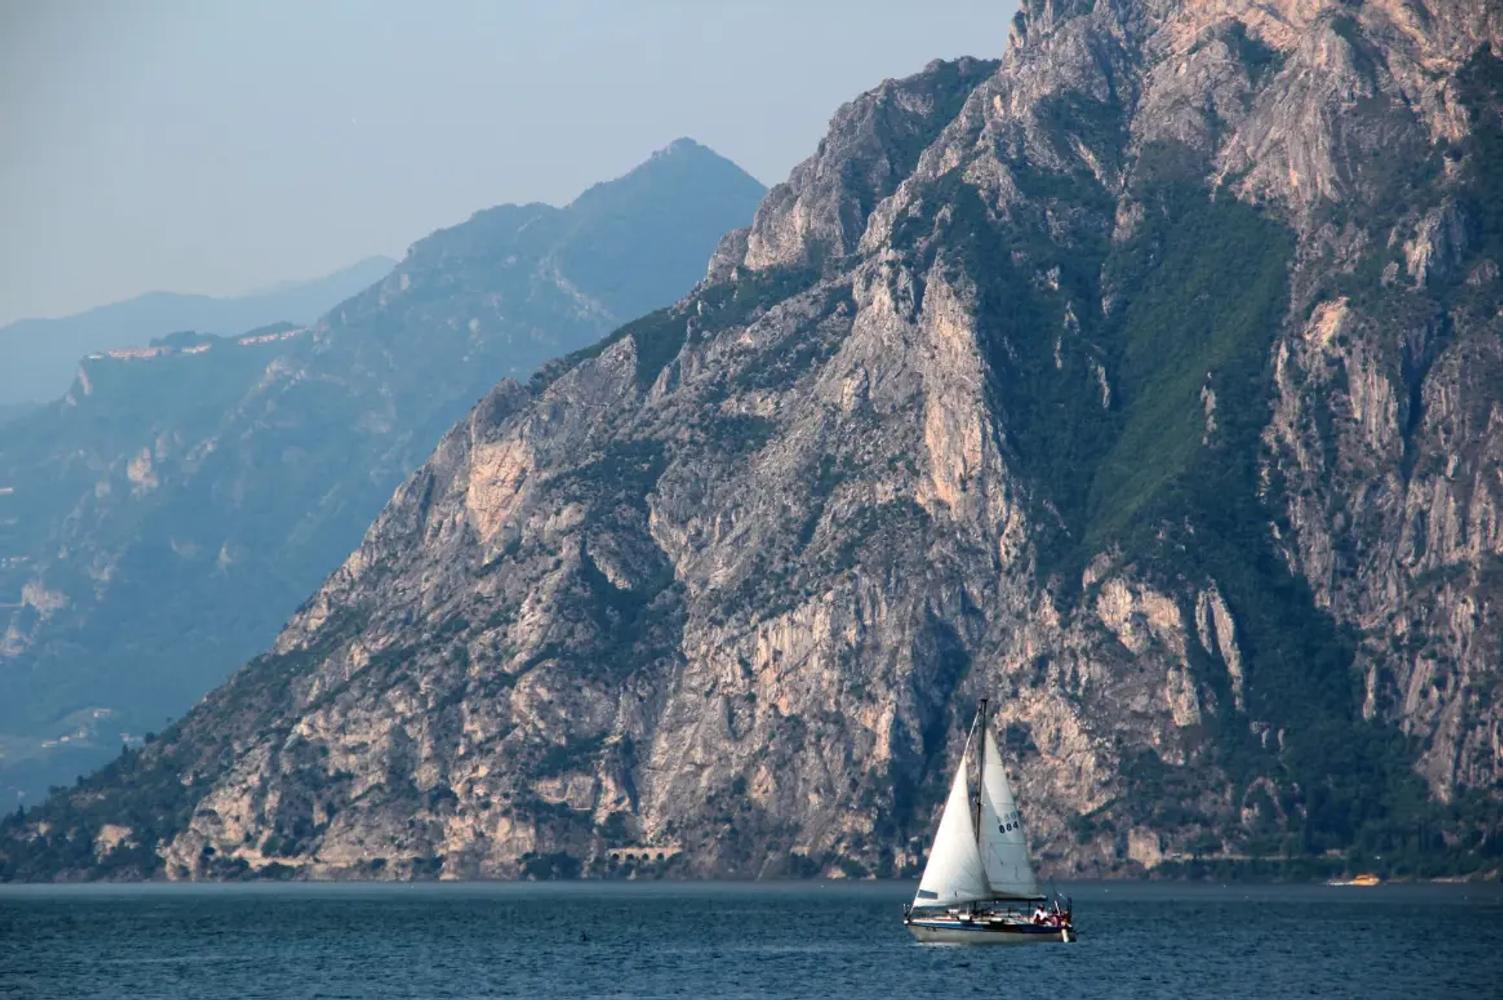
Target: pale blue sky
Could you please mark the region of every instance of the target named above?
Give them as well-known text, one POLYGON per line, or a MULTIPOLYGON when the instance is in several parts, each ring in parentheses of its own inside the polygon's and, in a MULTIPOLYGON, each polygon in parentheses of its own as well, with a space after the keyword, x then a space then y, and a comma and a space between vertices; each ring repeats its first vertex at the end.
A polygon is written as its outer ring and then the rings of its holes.
POLYGON ((374 252, 399 257, 410 241, 504 200, 565 202, 593 181, 619 174, 681 134, 708 144, 770 185, 813 149, 836 106, 885 77, 911 74, 933 57, 1001 56, 1015 0, 514 0, 510 2, 178 2, 174 0, 0 0, 0 324, 24 316, 65 314, 153 289, 226 294, 327 272, 374 252))

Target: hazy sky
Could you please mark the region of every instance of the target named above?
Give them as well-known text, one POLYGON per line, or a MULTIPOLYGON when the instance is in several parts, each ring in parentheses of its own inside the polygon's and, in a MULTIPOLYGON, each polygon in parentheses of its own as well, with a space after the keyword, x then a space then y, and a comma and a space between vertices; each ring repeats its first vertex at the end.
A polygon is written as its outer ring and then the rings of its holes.
POLYGON ((679 135, 692 135, 771 184, 812 150, 836 106, 885 77, 907 75, 934 57, 1001 55, 1015 0, 534 0, 489 3, 61 0, 0 0, 0 324, 23 316, 64 314, 154 289, 226 294, 327 272, 374 252, 399 257, 411 241, 493 203, 535 200, 563 203, 596 180, 618 175, 679 135))

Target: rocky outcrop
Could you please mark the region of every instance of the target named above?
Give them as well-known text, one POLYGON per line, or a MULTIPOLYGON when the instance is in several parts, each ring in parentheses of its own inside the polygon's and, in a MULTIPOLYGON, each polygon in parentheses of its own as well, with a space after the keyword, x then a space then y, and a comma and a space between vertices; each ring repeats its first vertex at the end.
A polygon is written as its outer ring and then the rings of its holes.
POLYGON ((813 156, 796 167, 788 181, 770 190, 745 238, 741 259, 747 268, 757 270, 778 266, 801 266, 847 256, 856 250, 873 211, 913 171, 919 156, 932 144, 938 132, 951 122, 973 89, 995 71, 997 63, 966 58, 953 62, 935 61, 922 74, 903 80, 889 80, 836 111, 829 133, 813 156))
POLYGON ((674 844, 671 869, 696 874, 896 873, 914 868, 976 698, 991 697, 1046 872, 1103 874, 1185 864, 1184 859, 1384 854, 1386 865, 1484 867, 1499 834, 1495 585, 1499 307, 1495 160, 1503 136, 1499 15, 1488 5, 1134 2, 1092 5, 1027 3, 1003 64, 941 63, 848 104, 818 152, 764 203, 751 229, 725 240, 696 292, 518 385, 502 384, 452 431, 275 643, 158 742, 6 829, 9 873, 26 876, 157 870, 176 878, 293 873, 312 877, 533 876, 614 872, 639 844, 674 844), (103 821, 153 833, 150 851, 95 850, 103 821))

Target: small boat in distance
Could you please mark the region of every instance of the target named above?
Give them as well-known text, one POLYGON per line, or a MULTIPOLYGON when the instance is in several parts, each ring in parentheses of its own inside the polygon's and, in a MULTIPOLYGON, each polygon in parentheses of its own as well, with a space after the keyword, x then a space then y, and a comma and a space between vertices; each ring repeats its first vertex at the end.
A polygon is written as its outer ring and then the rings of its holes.
POLYGON ((1328 881, 1326 885, 1340 887, 1348 886, 1363 887, 1368 887, 1380 885, 1382 880, 1378 875, 1371 873, 1360 873, 1349 879, 1333 879, 1328 881))
POLYGON ((916 896, 904 909, 904 924, 919 942, 967 944, 998 943, 1068 942, 1075 940, 1070 901, 1042 894, 1030 862, 1023 820, 986 719, 986 700, 981 701, 934 838, 916 896), (972 798, 969 782, 973 744, 979 744, 977 759, 979 794, 972 798))

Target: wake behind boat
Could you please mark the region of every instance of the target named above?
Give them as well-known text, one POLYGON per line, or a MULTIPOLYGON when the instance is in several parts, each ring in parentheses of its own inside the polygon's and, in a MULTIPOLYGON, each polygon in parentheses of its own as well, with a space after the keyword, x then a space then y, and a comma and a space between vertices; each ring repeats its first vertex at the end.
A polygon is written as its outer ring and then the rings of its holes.
POLYGON ((982 701, 967 741, 960 766, 955 774, 916 896, 904 911, 904 923, 918 941, 928 943, 1027 943, 1048 941, 1069 942, 1075 939, 1070 902, 1042 894, 1030 862, 1023 820, 986 719, 986 700, 982 701), (979 796, 971 797, 969 776, 973 743, 979 740, 979 796))

